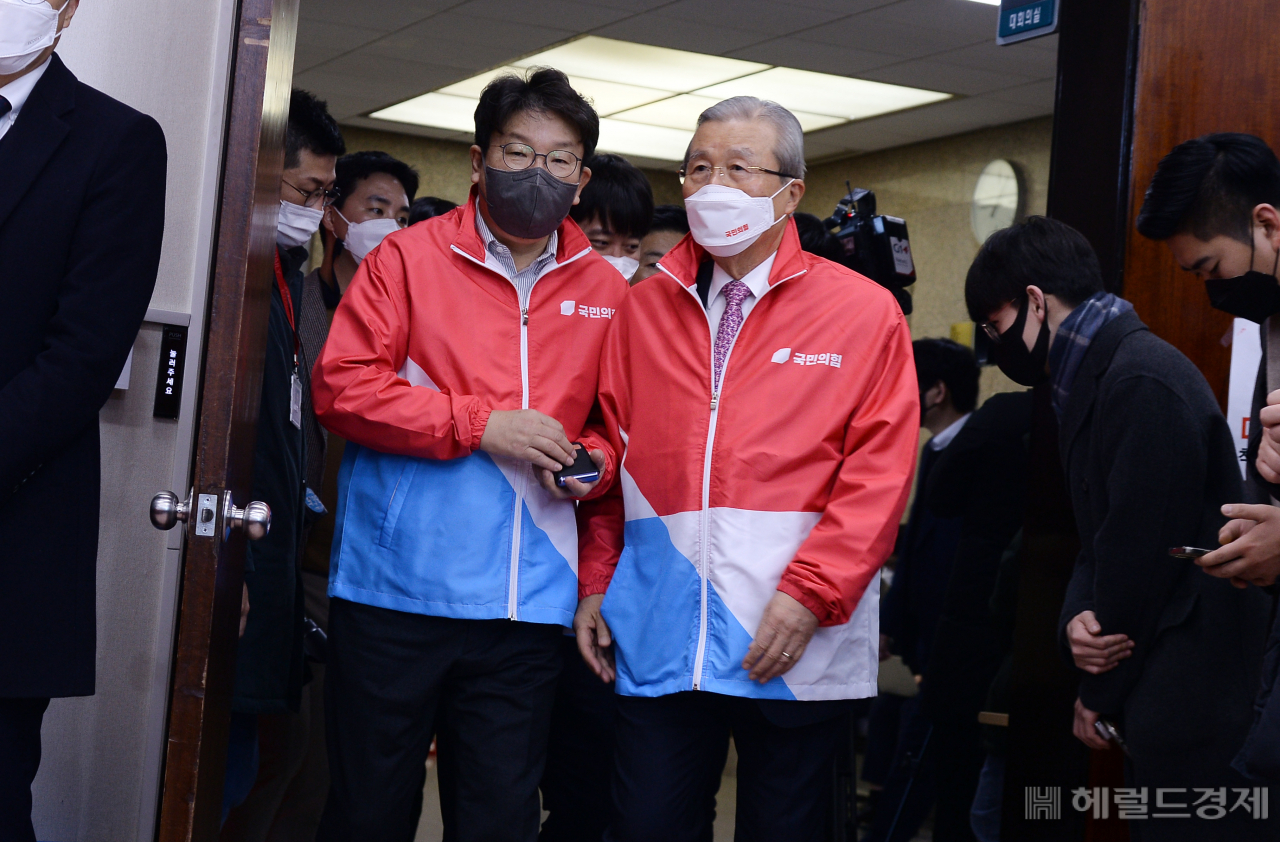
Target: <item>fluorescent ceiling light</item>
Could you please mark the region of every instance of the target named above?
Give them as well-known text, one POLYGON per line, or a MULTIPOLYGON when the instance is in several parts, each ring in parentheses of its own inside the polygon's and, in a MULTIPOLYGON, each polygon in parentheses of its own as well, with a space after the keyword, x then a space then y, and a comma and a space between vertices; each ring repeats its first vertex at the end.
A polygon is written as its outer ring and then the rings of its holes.
POLYGON ((685 92, 767 69, 771 65, 591 36, 588 36, 516 62, 521 67, 548 66, 557 68, 570 75, 628 84, 642 83, 646 86, 676 92, 685 92))
POLYGON ((972 1, 988 5, 999 6, 1002 0, 972 0, 972 1))
POLYGON ((721 100, 743 94, 774 100, 793 112, 806 132, 948 99, 950 94, 596 37, 588 36, 372 113, 373 118, 471 133, 474 129, 473 112, 482 89, 496 76, 506 73, 521 75, 536 66, 553 66, 565 72, 576 89, 592 101, 601 117, 600 150, 653 159, 681 161, 701 111, 721 100))
POLYGON ((741 95, 751 95, 778 102, 792 111, 802 111, 842 118, 839 122, 866 118, 948 99, 949 94, 783 67, 776 67, 759 73, 700 89, 698 94, 720 100, 741 95))
POLYGON ((672 161, 681 161, 693 135, 693 131, 629 122, 611 118, 601 118, 600 123, 600 136, 598 146, 600 150, 635 156, 672 161))

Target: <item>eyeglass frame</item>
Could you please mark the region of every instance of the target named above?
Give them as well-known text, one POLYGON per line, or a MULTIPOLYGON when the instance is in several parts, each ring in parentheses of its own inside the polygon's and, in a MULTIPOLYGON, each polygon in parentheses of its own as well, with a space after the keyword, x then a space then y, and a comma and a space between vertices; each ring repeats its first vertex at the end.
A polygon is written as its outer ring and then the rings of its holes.
POLYGON ((295 190, 304 197, 303 207, 312 207, 313 198, 318 195, 322 197, 321 209, 329 207, 335 204, 341 197, 341 192, 334 188, 323 188, 312 191, 305 191, 282 178, 281 182, 295 190))
MULTIPOLYGON (((788 178, 798 180, 800 176, 776 170, 769 169, 762 166, 754 165, 733 165, 740 166, 746 170, 754 172, 761 172, 777 176, 781 178, 788 178)), ((706 164, 712 168, 712 175, 708 178, 707 183, 710 183, 715 177, 717 171, 727 179, 729 178, 727 168, 715 165, 706 164)), ((678 169, 678 175, 682 185, 688 177, 687 168, 687 164, 678 169)))
POLYGON ((490 144, 489 149, 501 149, 503 163, 510 169, 517 172, 526 170, 536 165, 537 158, 541 157, 544 163, 543 168, 554 177, 562 180, 572 177, 576 172, 580 177, 584 162, 583 158, 570 151, 561 149, 554 149, 547 153, 538 153, 530 144, 519 141, 513 141, 500 145, 490 144), (511 167, 506 157, 506 147, 517 145, 524 147, 530 150, 532 154, 532 159, 528 166, 521 168, 511 167), (548 156, 558 153, 571 156, 575 159, 574 167, 566 176, 559 176, 551 172, 548 163, 548 156))
MULTIPOLYGON (((998 345, 1002 343, 1001 332, 993 321, 988 320, 976 324, 984 332, 994 345, 998 345)), ((1016 304, 1020 310, 1023 304, 1018 303, 1018 299, 1012 299, 1004 306, 1010 306, 1016 304)))

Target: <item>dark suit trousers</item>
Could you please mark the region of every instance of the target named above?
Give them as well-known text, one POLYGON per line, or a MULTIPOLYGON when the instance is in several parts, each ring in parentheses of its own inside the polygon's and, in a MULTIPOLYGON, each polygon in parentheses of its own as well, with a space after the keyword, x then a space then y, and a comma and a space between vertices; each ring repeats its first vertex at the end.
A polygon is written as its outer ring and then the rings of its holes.
MULTIPOLYGON (((615 817, 605 838, 611 842, 700 842, 711 838, 715 803, 731 732, 738 753, 736 842, 817 842, 823 836, 831 800, 832 764, 836 746, 847 737, 847 719, 840 715, 790 728, 775 724, 778 717, 766 717, 758 700, 694 691, 652 698, 619 696, 616 738, 617 765, 614 782, 615 817)), ((798 706, 818 703, 792 702, 798 706)))
POLYGON ((500 620, 464 620, 420 615, 332 599, 330 608, 325 686, 326 728, 331 784, 318 842, 394 842, 413 839, 420 804, 423 772, 439 711, 448 727, 439 747, 441 767, 450 769, 451 783, 440 791, 453 802, 441 810, 451 821, 445 835, 458 842, 489 840, 535 841, 541 816, 537 787, 543 771, 555 684, 561 665, 561 627, 500 620))
POLYGON ((564 664, 557 686, 552 718, 546 768, 541 783, 543 807, 548 813, 539 835, 539 842, 600 842, 611 815, 610 787, 614 762, 614 725, 617 703, 613 685, 603 683, 586 664, 577 648, 576 637, 563 636, 560 643, 564 664))
POLYGON ((9 842, 36 842, 31 819, 32 800, 31 787, 39 766, 41 757, 41 723, 50 700, 46 698, 0 698, 0 838, 9 842))

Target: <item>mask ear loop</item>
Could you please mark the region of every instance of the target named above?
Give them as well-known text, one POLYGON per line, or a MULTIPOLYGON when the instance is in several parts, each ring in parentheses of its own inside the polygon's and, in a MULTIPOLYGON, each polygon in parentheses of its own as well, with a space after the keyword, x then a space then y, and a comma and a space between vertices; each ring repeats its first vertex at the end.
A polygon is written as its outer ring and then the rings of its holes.
MULTIPOLYGON (((797 180, 795 178, 791 178, 787 183, 783 185, 769 197, 770 203, 779 194, 797 180)), ((791 213, 785 213, 773 221, 769 227, 771 228, 780 222, 790 217, 791 213)), ((1280 256, 1280 252, 1278 252, 1278 256, 1280 256)))

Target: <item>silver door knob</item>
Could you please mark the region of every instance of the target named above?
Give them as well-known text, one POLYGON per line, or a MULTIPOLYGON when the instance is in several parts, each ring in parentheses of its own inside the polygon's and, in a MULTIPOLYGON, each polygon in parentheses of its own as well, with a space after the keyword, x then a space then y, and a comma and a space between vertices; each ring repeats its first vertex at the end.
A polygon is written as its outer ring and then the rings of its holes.
POLYGON ((258 540, 266 536, 270 531, 272 513, 270 507, 265 503, 258 501, 251 502, 243 508, 235 507, 232 501, 231 494, 228 490, 224 498, 224 512, 226 529, 244 529, 248 540, 258 540))
POLYGON ((170 530, 180 522, 187 522, 190 509, 190 497, 185 501, 181 501, 173 492, 163 491, 154 496, 150 505, 150 519, 154 527, 161 530, 170 530))

